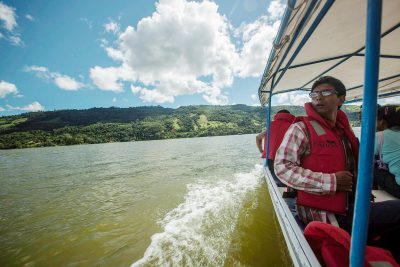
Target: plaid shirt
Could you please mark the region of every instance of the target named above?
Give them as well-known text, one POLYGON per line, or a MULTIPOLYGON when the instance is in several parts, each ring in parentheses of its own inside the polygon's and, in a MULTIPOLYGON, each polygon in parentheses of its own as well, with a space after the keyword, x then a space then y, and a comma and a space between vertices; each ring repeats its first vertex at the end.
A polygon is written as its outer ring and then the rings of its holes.
MULTIPOLYGON (((325 195, 329 194, 333 195, 336 191, 336 177, 334 173, 330 173, 314 172, 308 169, 302 168, 300 165, 300 160, 304 157, 310 154, 310 139, 306 125, 302 122, 297 122, 290 126, 286 133, 282 142, 275 155, 274 169, 276 174, 281 181, 292 188, 320 195, 325 195)), ((329 222, 336 225, 336 221, 332 213, 303 206, 297 205, 297 211, 300 218, 304 223, 315 221, 329 222)))

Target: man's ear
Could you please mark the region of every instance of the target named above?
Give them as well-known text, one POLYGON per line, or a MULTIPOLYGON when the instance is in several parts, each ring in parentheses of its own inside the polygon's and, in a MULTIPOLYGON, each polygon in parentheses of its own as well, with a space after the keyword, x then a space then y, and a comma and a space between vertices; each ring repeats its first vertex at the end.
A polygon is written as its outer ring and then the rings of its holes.
POLYGON ((343 95, 339 96, 338 97, 338 102, 339 100, 338 105, 338 106, 342 106, 342 105, 345 101, 345 96, 343 95))

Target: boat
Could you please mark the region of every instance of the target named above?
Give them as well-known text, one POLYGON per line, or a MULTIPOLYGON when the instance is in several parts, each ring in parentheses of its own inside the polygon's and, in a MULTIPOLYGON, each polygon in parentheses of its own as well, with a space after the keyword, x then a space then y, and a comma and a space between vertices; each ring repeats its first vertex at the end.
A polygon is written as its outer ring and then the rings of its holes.
MULTIPOLYGON (((264 71, 258 91, 260 103, 266 110, 266 128, 269 129, 271 113, 271 100, 274 95, 310 91, 312 83, 319 77, 327 75, 339 78, 347 87, 346 103, 362 101, 363 109, 361 123, 361 142, 359 164, 359 179, 357 183, 353 227, 351 244, 350 257, 350 266, 364 266, 364 257, 367 234, 367 222, 371 192, 373 149, 375 132, 377 99, 400 95, 400 0, 288 0, 284 14, 264 71)), ((303 235, 303 230, 296 221, 287 203, 282 197, 282 188, 278 187, 266 165, 265 177, 276 214, 294 266, 321 266, 303 235)), ((394 198, 385 192, 373 191, 377 201, 394 198)))

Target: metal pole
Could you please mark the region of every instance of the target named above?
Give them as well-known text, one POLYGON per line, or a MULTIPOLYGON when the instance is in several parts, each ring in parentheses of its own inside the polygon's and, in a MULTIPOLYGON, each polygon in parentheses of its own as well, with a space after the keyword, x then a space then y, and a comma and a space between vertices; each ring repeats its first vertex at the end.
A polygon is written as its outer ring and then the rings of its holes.
POLYGON ((274 40, 273 45, 274 45, 270 53, 261 81, 260 88, 262 85, 267 75, 267 71, 269 71, 271 65, 275 57, 275 54, 280 44, 284 31, 285 31, 291 17, 291 14, 295 6, 296 2, 296 0, 287 0, 287 4, 277 35, 274 40))
POLYGON ((271 108, 272 91, 268 100, 267 116, 266 121, 266 137, 265 142, 267 142, 266 145, 266 156, 265 167, 268 167, 268 159, 270 144, 270 128, 271 116, 272 106, 271 108))
POLYGON ((364 91, 363 107, 361 125, 361 138, 360 155, 358 164, 359 168, 355 202, 350 255, 350 267, 360 267, 364 266, 365 247, 367 238, 372 181, 373 167, 374 147, 376 122, 377 92, 379 73, 380 37, 381 27, 382 0, 368 0, 367 16, 366 45, 364 91))

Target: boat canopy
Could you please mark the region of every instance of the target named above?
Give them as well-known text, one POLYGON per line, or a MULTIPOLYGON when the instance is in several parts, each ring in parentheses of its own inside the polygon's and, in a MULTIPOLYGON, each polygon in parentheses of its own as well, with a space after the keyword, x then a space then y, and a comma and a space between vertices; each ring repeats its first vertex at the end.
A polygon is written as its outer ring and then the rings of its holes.
MULTIPOLYGON (((268 105, 270 95, 294 91, 310 91, 312 83, 320 76, 329 75, 340 79, 345 85, 347 89, 346 102, 362 101, 364 82, 365 52, 366 33, 367 1, 363 0, 288 0, 286 9, 259 87, 259 98, 262 106, 268 105)), ((378 90, 378 98, 400 95, 400 0, 384 0, 382 8, 381 43, 378 90)))

